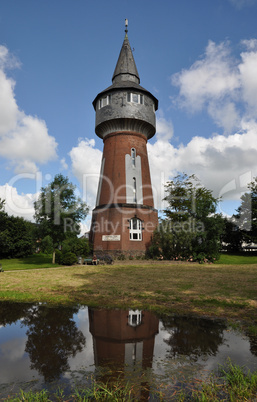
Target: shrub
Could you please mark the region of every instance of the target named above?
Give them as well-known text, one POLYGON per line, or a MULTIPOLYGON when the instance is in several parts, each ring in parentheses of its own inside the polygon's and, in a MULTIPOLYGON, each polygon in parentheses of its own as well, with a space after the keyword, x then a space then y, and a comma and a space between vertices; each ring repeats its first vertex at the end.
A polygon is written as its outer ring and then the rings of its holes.
POLYGON ((119 260, 125 260, 126 258, 124 254, 119 254, 117 258, 119 260))
POLYGON ((77 262, 77 258, 75 254, 71 252, 65 252, 67 253, 63 253, 62 258, 62 265, 70 265, 68 266, 75 264, 77 262))
POLYGON ((56 249, 55 252, 55 262, 58 264, 62 264, 63 256, 63 254, 60 250, 56 249))

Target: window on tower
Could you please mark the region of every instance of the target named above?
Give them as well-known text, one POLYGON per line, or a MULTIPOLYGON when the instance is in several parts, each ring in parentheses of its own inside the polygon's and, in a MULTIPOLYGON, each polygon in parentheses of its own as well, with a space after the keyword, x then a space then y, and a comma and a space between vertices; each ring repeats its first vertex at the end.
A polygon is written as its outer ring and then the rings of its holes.
POLYGON ((101 109, 101 108, 106 106, 110 104, 110 95, 109 95, 102 97, 99 101, 99 109, 101 109))
POLYGON ((141 241, 142 239, 142 221, 139 219, 135 217, 131 219, 130 220, 130 240, 135 241, 141 241))
POLYGON ((133 203, 136 203, 137 202, 136 191, 136 179, 137 178, 133 177, 133 203))
POLYGON ((132 148, 131 151, 132 165, 134 168, 136 165, 136 152, 135 148, 132 148))
POLYGON ((130 102, 140 104, 144 104, 144 96, 142 94, 134 93, 128 93, 127 96, 127 101, 130 102))

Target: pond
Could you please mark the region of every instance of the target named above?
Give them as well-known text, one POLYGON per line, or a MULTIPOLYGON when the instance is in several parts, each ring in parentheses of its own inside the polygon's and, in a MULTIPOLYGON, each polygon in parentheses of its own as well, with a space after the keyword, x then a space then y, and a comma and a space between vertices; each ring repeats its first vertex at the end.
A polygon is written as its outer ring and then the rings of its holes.
POLYGON ((60 386, 68 393, 72 387, 89 386, 93 379, 108 381, 118 378, 135 383, 142 387, 140 399, 147 400, 155 384, 162 384, 170 390, 180 384, 206 378, 211 371, 215 370, 229 358, 236 364, 245 366, 253 371, 257 369, 257 339, 227 328, 224 321, 204 318, 171 316, 159 317, 147 311, 133 310, 125 310, 95 309, 84 306, 76 307, 49 307, 43 304, 13 304, 0 302, 0 400, 16 393, 21 389, 28 391, 29 389, 38 390, 45 388, 53 392, 60 386))

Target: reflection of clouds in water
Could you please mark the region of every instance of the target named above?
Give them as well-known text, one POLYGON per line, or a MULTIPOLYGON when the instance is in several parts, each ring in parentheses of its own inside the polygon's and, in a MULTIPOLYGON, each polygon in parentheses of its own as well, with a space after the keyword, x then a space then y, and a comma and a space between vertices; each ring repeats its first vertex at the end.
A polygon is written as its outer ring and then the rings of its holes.
MULTIPOLYGON (((190 371, 190 375, 194 376, 206 376, 212 371, 217 370, 219 364, 224 364, 229 356, 235 364, 247 367, 252 370, 257 370, 257 358, 251 353, 249 339, 233 331, 224 330, 219 327, 217 344, 217 348, 213 350, 213 341, 212 337, 215 336, 217 329, 215 323, 211 332, 205 328, 206 335, 211 345, 205 344, 198 335, 195 326, 199 326, 195 320, 190 327, 189 322, 181 319, 165 320, 159 322, 159 333, 156 334, 155 339, 152 368, 154 375, 158 375, 166 382, 171 380, 172 376, 176 377, 180 372, 182 376, 190 371), (186 353, 196 348, 200 341, 199 355, 195 355, 196 359, 193 363, 186 353), (184 330, 185 338, 192 347, 183 352, 183 344, 180 337, 184 330), (175 357, 171 352, 175 349, 175 357), (204 350, 207 354, 202 354, 204 350)), ((25 350, 27 340, 26 333, 28 329, 25 324, 20 328, 20 324, 13 324, 0 329, 0 383, 30 381, 36 378, 37 379, 43 380, 38 371, 30 369, 31 362, 28 355, 25 350)), ((80 376, 77 371, 81 371, 84 374, 95 371, 94 360, 93 338, 89 330, 89 312, 87 307, 82 307, 72 318, 78 331, 81 331, 86 340, 85 345, 82 350, 77 352, 73 358, 70 354, 68 361, 69 370, 62 374, 60 381, 66 380, 67 382, 74 379, 73 374, 80 376)), ((201 331, 201 325, 198 329, 201 331)), ((48 314, 49 318, 52 316, 48 314)), ((58 343, 58 336, 56 340, 58 343)))
POLYGON ((10 340, 2 344, 0 349, 2 354, 4 358, 8 357, 11 361, 22 358, 25 352, 26 338, 16 338, 11 340, 10 340))
POLYGON ((30 369, 30 360, 28 356, 25 352, 25 348, 27 337, 23 337, 21 338, 15 338, 11 340, 1 344, 0 349, 0 375, 1 383, 4 383, 20 381, 28 381, 37 376, 37 372, 30 369))
MULTIPOLYGON (((81 352, 77 353, 75 358, 69 358, 69 364, 71 371, 80 369, 82 367, 88 370, 93 370, 94 363, 93 342, 92 336, 89 330, 89 325, 88 308, 86 307, 81 308, 76 316, 74 316, 74 321, 76 322, 78 329, 82 332, 86 339, 86 343, 85 346, 81 352)), ((66 373, 65 377, 69 377, 70 375, 66 373)))
MULTIPOLYGON (((257 369, 257 364, 256 357, 251 353, 250 348, 250 343, 248 339, 240 334, 233 331, 226 330, 224 333, 224 341, 219 347, 216 356, 211 356, 205 359, 205 370, 212 371, 217 370, 218 365, 224 365, 227 361, 229 359, 234 363, 240 366, 245 366, 249 369, 253 371, 257 369)), ((203 357, 201 360, 204 361, 203 357)))

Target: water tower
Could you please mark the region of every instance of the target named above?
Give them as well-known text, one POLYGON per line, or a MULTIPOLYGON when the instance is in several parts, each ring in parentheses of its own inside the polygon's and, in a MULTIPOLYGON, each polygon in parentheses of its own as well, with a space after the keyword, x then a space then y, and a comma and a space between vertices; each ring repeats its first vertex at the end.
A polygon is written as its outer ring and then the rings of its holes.
POLYGON ((98 255, 102 253, 133 255, 139 255, 144 253, 151 239, 152 234, 158 223, 158 216, 157 211, 154 207, 153 195, 147 150, 146 145, 148 140, 153 137, 156 131, 156 124, 155 113, 158 108, 158 100, 148 91, 141 86, 138 72, 128 38, 127 31, 128 21, 125 19, 125 36, 112 79, 112 85, 97 95, 93 102, 96 115, 95 131, 97 136, 103 140, 104 145, 98 189, 96 203, 92 216, 91 235, 94 251, 98 255))

